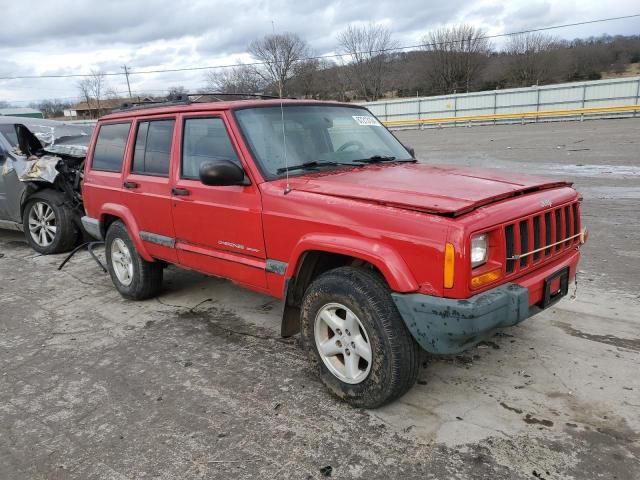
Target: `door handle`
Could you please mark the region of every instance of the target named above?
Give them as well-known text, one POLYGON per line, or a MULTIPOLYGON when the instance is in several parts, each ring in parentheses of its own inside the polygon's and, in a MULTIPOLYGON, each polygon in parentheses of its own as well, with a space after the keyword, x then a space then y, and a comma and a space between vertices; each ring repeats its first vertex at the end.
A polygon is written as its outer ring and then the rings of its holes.
POLYGON ((180 188, 174 187, 171 189, 171 193, 175 196, 187 196, 191 193, 190 192, 189 190, 185 188, 180 188))
POLYGON ((133 189, 138 187, 140 185, 136 182, 130 181, 126 181, 123 183, 123 187, 129 189, 133 189))

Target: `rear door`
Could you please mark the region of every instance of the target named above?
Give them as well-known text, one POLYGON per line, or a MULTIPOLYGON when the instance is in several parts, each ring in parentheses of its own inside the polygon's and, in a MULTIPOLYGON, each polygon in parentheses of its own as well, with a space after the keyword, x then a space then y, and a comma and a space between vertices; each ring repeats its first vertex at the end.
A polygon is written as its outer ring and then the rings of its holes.
POLYGON ((199 181, 199 168, 202 162, 220 159, 230 160, 243 166, 236 138, 231 135, 226 118, 223 114, 203 116, 181 116, 181 150, 175 173, 176 179, 173 198, 173 215, 176 237, 176 247, 181 264, 210 274, 224 277, 260 290, 266 288, 265 252, 261 216, 261 198, 255 183, 244 186, 206 186, 199 181))
POLYGON ((96 140, 90 147, 87 158, 87 165, 83 185, 83 200, 87 211, 98 212, 102 210, 103 205, 110 203, 120 204, 121 200, 123 167, 124 159, 128 151, 129 138, 131 129, 131 121, 127 120, 108 123, 100 123, 96 135, 96 140))
POLYGON ((132 150, 126 165, 123 178, 123 202, 132 212, 140 231, 140 237, 150 255, 174 263, 178 261, 175 249, 175 234, 171 213, 171 201, 170 168, 176 121, 174 117, 164 117, 140 118, 134 125, 135 133, 132 150))

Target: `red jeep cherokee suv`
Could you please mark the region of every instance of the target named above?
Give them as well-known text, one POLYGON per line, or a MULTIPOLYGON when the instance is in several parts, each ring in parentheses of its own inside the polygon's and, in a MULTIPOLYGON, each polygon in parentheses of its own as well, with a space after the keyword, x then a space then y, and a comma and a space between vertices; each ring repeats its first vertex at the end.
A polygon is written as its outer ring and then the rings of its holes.
POLYGON ((569 183, 507 172, 439 166, 419 162, 366 108, 342 103, 287 100, 247 100, 203 104, 185 103, 125 110, 99 119, 87 156, 83 189, 86 212, 82 225, 97 238, 104 238, 109 272, 115 286, 124 297, 139 300, 156 295, 161 287, 164 266, 169 263, 231 280, 247 288, 283 299, 282 336, 301 332, 303 343, 328 390, 357 407, 377 407, 402 395, 415 383, 422 349, 435 354, 457 353, 478 343, 499 328, 516 324, 565 295, 576 270, 580 247, 587 235, 580 225, 580 197, 569 183))

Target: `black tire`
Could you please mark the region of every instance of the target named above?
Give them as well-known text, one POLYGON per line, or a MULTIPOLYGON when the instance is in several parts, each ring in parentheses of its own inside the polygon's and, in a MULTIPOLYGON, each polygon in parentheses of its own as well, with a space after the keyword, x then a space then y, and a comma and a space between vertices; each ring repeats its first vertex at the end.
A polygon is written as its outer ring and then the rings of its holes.
POLYGON ((415 383, 419 370, 421 355, 421 350, 406 327, 390 295, 390 290, 385 281, 375 273, 361 268, 347 267, 340 267, 325 273, 316 279, 306 290, 301 313, 301 333, 303 344, 313 365, 318 369, 321 380, 333 394, 355 407, 364 408, 377 408, 398 398, 408 391, 415 383), (372 356, 369 373, 359 384, 345 383, 327 368, 318 350, 315 339, 315 327, 316 317, 322 308, 332 303, 344 305, 356 315, 368 338, 372 356))
POLYGON ((105 250, 107 262, 107 267, 113 283, 116 288, 123 297, 133 300, 143 300, 156 296, 161 289, 163 276, 163 267, 162 262, 149 262, 145 260, 139 255, 131 238, 124 224, 120 221, 115 221, 110 225, 106 234, 105 243, 105 250), (116 273, 112 256, 112 247, 117 240, 121 240, 126 246, 130 255, 133 271, 130 283, 126 284, 121 281, 116 273))
POLYGON ((76 246, 80 233, 74 218, 74 211, 66 205, 66 201, 63 193, 49 189, 45 189, 36 192, 29 197, 23 212, 23 229, 27 243, 36 251, 44 255, 68 252, 76 246), (30 219, 37 218, 41 208, 50 208, 54 216, 47 221, 50 226, 55 228, 55 234, 42 233, 47 236, 40 238, 37 232, 44 231, 41 227, 33 233, 30 226, 30 219), (39 237, 37 241, 33 236, 39 237), (54 235, 51 239, 49 235, 54 235))

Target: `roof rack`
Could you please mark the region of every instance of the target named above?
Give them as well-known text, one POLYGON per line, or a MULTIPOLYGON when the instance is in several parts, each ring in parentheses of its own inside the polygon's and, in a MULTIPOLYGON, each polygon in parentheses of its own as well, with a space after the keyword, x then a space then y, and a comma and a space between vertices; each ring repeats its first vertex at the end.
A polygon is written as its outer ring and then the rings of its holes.
POLYGON ((118 112, 151 108, 162 106, 178 105, 191 103, 191 102, 186 94, 179 94, 163 100, 154 101, 126 102, 121 104, 120 108, 114 109, 113 112, 118 112))
POLYGON ((220 92, 199 92, 195 93, 189 93, 185 95, 190 96, 199 96, 228 97, 244 97, 266 99, 279 99, 278 96, 254 93, 238 92, 234 93, 220 92))
MULTIPOLYGON (((175 105, 185 105, 197 102, 197 100, 193 101, 189 97, 199 97, 206 96, 213 97, 218 101, 223 101, 220 97, 241 97, 237 99, 259 98, 260 99, 278 99, 281 97, 270 95, 240 92, 236 93, 216 92, 197 92, 193 93, 183 93, 170 96, 162 100, 152 101, 130 102, 125 102, 118 108, 112 111, 119 112, 175 105)), ((287 99, 291 99, 289 96, 287 99)))

